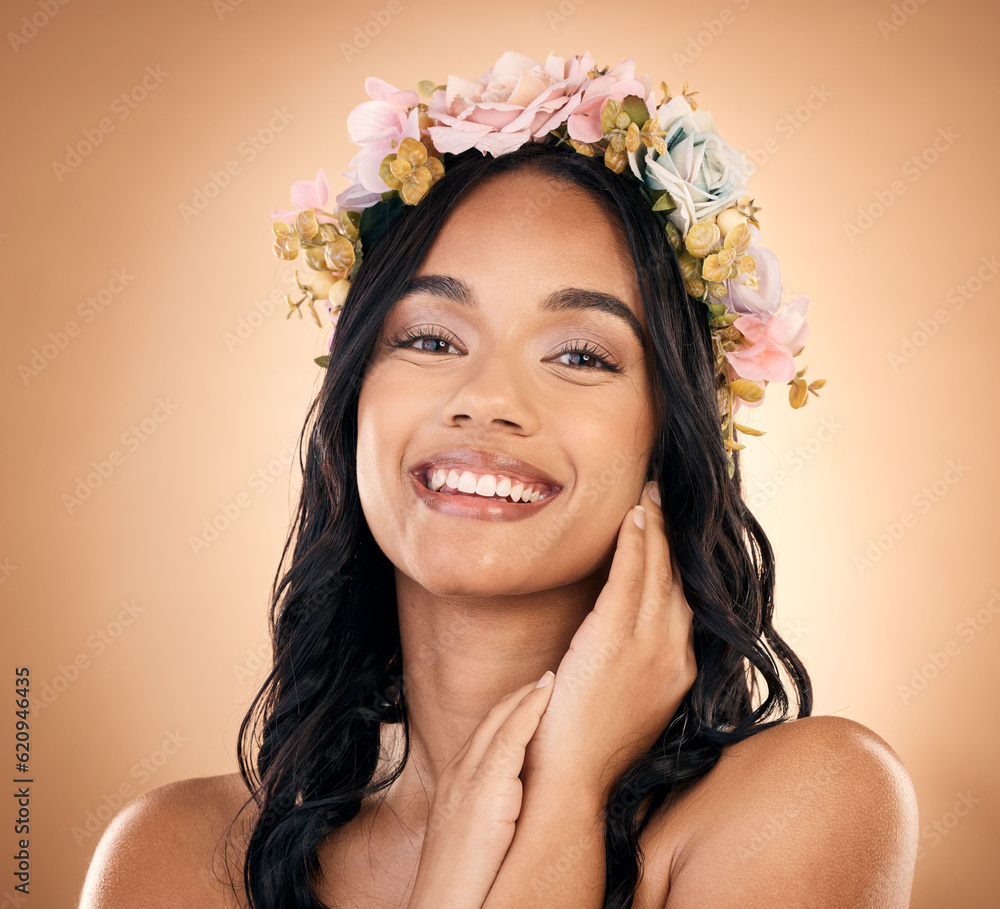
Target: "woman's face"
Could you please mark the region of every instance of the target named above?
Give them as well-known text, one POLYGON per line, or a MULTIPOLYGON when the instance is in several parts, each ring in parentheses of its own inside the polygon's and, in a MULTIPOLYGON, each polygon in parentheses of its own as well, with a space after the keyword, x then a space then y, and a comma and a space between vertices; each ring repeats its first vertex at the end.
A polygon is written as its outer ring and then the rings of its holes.
POLYGON ((659 423, 652 408, 644 313, 633 264, 619 233, 597 202, 570 183, 529 171, 493 178, 474 190, 448 217, 409 289, 389 313, 359 395, 358 495, 374 538, 396 569, 437 595, 519 595, 581 581, 611 559, 625 511, 638 501, 659 423), (502 503, 473 493, 433 489, 453 470, 480 492, 493 493, 488 475, 546 482, 549 495, 533 503, 502 503))

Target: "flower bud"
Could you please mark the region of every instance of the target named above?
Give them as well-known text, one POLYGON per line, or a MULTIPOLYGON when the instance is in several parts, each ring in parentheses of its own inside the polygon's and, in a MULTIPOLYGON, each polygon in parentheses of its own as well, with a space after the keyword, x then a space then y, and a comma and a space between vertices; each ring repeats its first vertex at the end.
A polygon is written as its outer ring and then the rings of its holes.
POLYGON ((331 307, 331 317, 339 315, 351 286, 351 281, 345 278, 339 280, 332 284, 329 290, 328 297, 331 307))
POLYGON ((335 281, 333 275, 328 271, 317 271, 309 283, 308 288, 313 297, 317 299, 321 299, 327 297, 331 288, 335 281))
POLYGON ((739 224, 746 223, 747 219, 746 215, 740 213, 735 205, 722 211, 716 218, 716 222, 718 226, 722 239, 724 239, 729 231, 739 224))

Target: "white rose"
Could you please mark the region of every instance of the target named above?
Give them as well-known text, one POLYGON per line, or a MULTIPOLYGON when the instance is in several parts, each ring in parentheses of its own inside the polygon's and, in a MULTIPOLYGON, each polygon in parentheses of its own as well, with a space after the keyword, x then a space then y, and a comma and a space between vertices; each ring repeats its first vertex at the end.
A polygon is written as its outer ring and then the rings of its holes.
POLYGON ((694 223, 711 217, 726 208, 746 192, 745 180, 753 173, 753 166, 742 153, 723 140, 717 133, 713 116, 707 111, 692 112, 684 96, 677 96, 657 110, 658 127, 664 131, 668 154, 662 156, 650 148, 643 159, 644 181, 650 189, 666 189, 677 207, 667 215, 684 237, 694 223))

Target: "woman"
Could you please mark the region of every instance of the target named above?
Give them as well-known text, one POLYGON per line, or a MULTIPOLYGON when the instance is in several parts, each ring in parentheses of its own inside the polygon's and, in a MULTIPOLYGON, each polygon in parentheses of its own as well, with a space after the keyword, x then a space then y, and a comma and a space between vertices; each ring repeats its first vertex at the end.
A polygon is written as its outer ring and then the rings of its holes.
POLYGON ((146 793, 121 812, 102 839, 85 886, 83 906, 167 905, 488 907, 908 906, 918 824, 912 785, 895 752, 865 726, 839 717, 812 717, 807 670, 772 627, 774 560, 766 536, 745 505, 720 432, 715 353, 704 306, 688 296, 676 252, 638 182, 563 144, 527 143, 503 155, 457 152, 421 199, 371 234, 337 326, 324 383, 307 421, 303 490, 272 598, 274 668, 243 723, 239 774, 183 781, 146 793))

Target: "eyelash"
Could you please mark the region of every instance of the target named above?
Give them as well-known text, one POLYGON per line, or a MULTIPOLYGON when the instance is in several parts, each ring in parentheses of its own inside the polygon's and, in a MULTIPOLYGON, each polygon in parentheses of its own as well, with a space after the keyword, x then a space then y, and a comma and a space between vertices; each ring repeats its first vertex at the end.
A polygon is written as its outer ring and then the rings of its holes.
MULTIPOLYGON (((391 339, 388 343, 391 348, 406 348, 417 340, 432 339, 454 344, 454 342, 443 333, 433 333, 419 329, 411 329, 391 339)), ((557 356, 563 356, 569 353, 586 355, 592 357, 603 365, 596 369, 619 374, 622 370, 621 366, 610 358, 601 354, 589 344, 585 343, 582 347, 575 347, 569 346, 558 352, 557 356)), ((580 366, 571 366, 570 368, 594 371, 594 367, 580 366)), ((431 351, 419 351, 427 353, 434 353, 431 351)))

